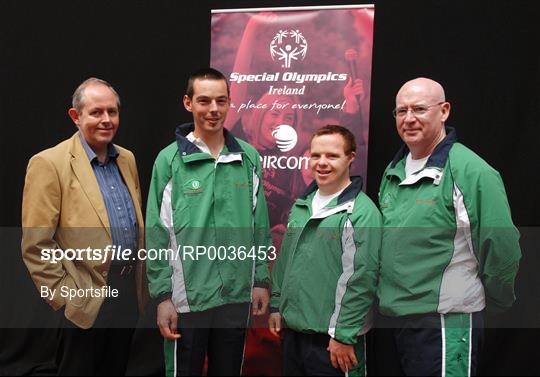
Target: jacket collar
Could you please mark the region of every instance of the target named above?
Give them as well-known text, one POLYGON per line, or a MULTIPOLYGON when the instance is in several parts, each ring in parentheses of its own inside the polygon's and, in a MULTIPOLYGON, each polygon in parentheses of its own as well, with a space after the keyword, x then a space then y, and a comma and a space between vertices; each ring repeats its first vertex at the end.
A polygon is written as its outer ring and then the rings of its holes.
MULTIPOLYGON (((446 136, 436 147, 433 152, 428 159, 425 166, 427 168, 433 167, 442 169, 446 163, 448 158, 449 152, 453 144, 457 142, 457 134, 454 128, 450 127, 445 127, 446 131, 446 136)), ((390 167, 394 168, 398 162, 402 160, 409 153, 409 149, 406 144, 403 144, 394 158, 391 163, 390 167)))
MULTIPOLYGON (((187 139, 187 135, 191 132, 193 132, 195 128, 193 123, 187 123, 177 126, 175 132, 176 140, 179 150, 180 154, 185 155, 190 155, 196 153, 201 153, 201 150, 194 144, 187 139)), ((244 152, 244 151, 233 135, 227 129, 223 128, 223 132, 225 140, 225 145, 230 153, 240 153, 244 152)))
MULTIPOLYGON (((361 190, 363 185, 363 181, 361 176, 351 176, 351 182, 343 191, 337 198, 337 205, 339 205, 354 199, 359 194, 361 190)), ((318 189, 318 186, 315 179, 306 190, 300 199, 306 200, 309 195, 310 195, 318 189)))

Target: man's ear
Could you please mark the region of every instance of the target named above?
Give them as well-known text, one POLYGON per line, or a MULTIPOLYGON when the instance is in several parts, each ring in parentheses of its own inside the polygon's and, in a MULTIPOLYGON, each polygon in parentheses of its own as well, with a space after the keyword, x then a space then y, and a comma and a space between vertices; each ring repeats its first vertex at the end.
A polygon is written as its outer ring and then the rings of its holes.
POLYGON ((349 159, 349 167, 355 159, 356 155, 356 152, 352 151, 354 152, 351 152, 349 156, 348 155, 349 159))
POLYGON ((441 105, 442 113, 442 119, 441 119, 443 123, 447 120, 450 114, 451 106, 449 102, 445 102, 441 105))
POLYGON ((183 99, 183 103, 186 110, 190 112, 192 112, 192 101, 189 97, 188 95, 184 95, 183 99))
POLYGON ((74 108, 70 108, 68 111, 68 114, 74 123, 78 126, 79 124, 79 115, 78 111, 74 108))

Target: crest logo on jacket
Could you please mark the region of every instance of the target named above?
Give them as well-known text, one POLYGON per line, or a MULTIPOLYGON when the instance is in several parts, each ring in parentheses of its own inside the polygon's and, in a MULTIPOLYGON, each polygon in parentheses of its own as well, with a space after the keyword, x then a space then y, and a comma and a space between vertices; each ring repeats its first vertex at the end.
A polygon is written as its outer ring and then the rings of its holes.
POLYGON ((201 181, 195 178, 189 180, 183 184, 183 187, 186 193, 197 193, 202 191, 202 185, 201 181))

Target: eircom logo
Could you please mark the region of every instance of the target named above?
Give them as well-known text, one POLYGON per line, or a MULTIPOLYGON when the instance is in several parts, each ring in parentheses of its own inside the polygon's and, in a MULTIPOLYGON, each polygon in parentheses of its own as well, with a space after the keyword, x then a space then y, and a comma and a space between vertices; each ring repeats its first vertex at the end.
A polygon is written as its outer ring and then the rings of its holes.
MULTIPOLYGON (((309 163, 309 156, 268 155, 261 155, 260 157, 263 169, 294 170, 304 170, 308 169, 309 163)), ((283 124, 277 127, 272 131, 272 135, 276 142, 278 149, 282 152, 287 152, 293 149, 296 145, 298 141, 298 136, 294 128, 289 125, 283 124)))
POLYGON ((297 60, 300 58, 304 60, 307 52, 308 44, 305 38, 299 30, 280 30, 273 38, 270 44, 270 51, 273 61, 277 57, 279 61, 284 61, 283 68, 290 68, 293 60, 297 60))
POLYGON ((282 152, 287 152, 291 150, 296 146, 298 139, 297 133, 294 128, 288 125, 283 124, 280 125, 272 131, 272 136, 275 138, 278 149, 282 152))

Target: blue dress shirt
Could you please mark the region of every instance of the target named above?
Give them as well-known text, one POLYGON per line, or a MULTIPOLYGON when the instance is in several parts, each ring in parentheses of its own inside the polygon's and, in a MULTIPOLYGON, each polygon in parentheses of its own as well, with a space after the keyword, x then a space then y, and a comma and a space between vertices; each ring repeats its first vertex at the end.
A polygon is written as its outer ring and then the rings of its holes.
MULTIPOLYGON (((105 163, 101 163, 98 159, 95 153, 88 144, 80 132, 79 135, 84 149, 89 159, 103 197, 106 208, 109 221, 113 245, 116 246, 116 250, 123 250, 128 249, 132 250, 131 258, 137 256, 138 244, 138 232, 136 215, 132 199, 127 187, 122 178, 117 164, 116 159, 119 154, 112 143, 108 144, 107 159, 105 163)), ((112 262, 114 264, 133 264, 133 260, 125 261, 116 258, 112 262)), ((120 254, 116 252, 116 257, 120 254)))

